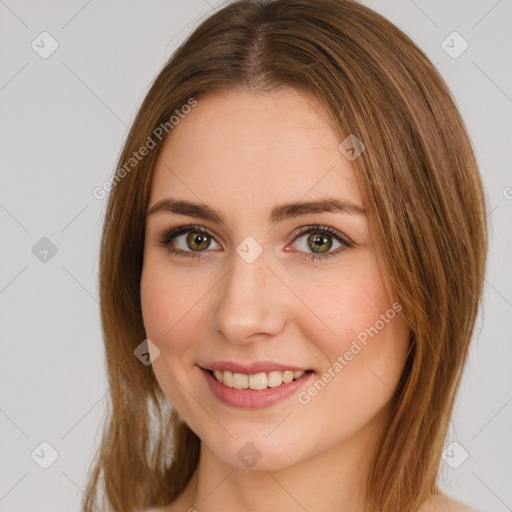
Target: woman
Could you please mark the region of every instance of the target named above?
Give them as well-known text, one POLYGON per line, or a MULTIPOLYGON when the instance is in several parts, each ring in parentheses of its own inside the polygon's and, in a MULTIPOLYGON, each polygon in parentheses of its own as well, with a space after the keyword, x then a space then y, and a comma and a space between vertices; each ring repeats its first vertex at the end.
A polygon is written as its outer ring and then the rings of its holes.
POLYGON ((111 393, 111 412, 81 510, 91 512, 101 483, 105 489, 102 510, 214 511, 243 510, 458 511, 470 508, 442 494, 436 482, 441 453, 481 299, 487 246, 484 191, 467 132, 442 77, 412 41, 382 16, 352 0, 235 1, 205 20, 177 50, 153 83, 130 130, 113 181, 104 225, 100 265, 101 310, 111 393))

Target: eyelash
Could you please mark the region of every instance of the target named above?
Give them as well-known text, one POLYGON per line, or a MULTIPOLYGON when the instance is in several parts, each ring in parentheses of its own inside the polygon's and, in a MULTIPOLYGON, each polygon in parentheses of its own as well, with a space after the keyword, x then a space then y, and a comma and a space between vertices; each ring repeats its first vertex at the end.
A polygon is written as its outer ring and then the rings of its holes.
MULTIPOLYGON (((214 238, 212 234, 206 229, 200 226, 189 224, 164 231, 158 235, 157 241, 158 245, 167 248, 173 254, 180 256, 193 258, 198 256, 200 259, 205 251, 185 251, 171 247, 171 241, 177 236, 183 234, 192 232, 206 235, 210 237, 214 238)), ((304 226, 299 228, 299 232, 292 242, 294 242, 303 235, 317 232, 329 234, 343 245, 335 251, 322 254, 306 253, 305 258, 310 260, 321 259, 321 260, 331 256, 336 256, 348 248, 354 247, 352 243, 338 231, 331 227, 314 224, 315 225, 304 226)))

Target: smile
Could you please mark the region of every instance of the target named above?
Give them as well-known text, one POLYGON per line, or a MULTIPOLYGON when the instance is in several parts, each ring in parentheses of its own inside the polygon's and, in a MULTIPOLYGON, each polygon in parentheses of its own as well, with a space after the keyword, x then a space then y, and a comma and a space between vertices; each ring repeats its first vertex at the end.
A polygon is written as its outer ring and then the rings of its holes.
POLYGON ((280 370, 275 369, 277 364, 258 363, 250 368, 244 368, 245 372, 261 370, 265 366, 275 367, 271 371, 252 373, 241 373, 240 365, 216 363, 217 368, 211 369, 199 367, 213 396, 226 405, 239 408, 261 408, 270 406, 278 403, 297 393, 314 375, 314 371, 301 369, 285 370, 286 366, 280 370), (218 369, 230 365, 233 370, 236 365, 239 372, 218 369))

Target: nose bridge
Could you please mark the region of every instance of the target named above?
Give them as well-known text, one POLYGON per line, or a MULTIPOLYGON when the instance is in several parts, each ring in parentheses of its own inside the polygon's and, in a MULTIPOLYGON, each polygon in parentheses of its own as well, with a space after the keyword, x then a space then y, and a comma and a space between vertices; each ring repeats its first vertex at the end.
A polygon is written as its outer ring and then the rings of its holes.
POLYGON ((247 240, 238 245, 237 252, 233 254, 231 270, 226 274, 223 285, 218 288, 218 297, 212 320, 212 328, 222 333, 225 338, 235 343, 245 343, 250 342, 249 338, 254 334, 269 335, 278 333, 283 327, 286 320, 284 308, 279 303, 278 281, 267 267, 268 263, 264 253, 251 240, 247 240))

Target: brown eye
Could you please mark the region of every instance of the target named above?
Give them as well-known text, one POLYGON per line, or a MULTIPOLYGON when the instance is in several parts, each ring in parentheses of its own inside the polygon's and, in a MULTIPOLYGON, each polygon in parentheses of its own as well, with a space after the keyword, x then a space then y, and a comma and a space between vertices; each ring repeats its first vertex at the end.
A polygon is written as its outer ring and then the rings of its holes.
POLYGON ((207 249, 210 245, 211 241, 211 237, 202 233, 196 233, 192 232, 187 235, 186 240, 187 247, 195 251, 201 251, 207 249))
POLYGON ((354 247, 354 244, 345 236, 333 228, 316 224, 313 226, 306 226, 300 229, 300 234, 295 238, 294 243, 299 252, 305 253, 303 257, 313 259, 324 258, 337 255, 348 248, 354 247))
POLYGON ((330 250, 332 246, 332 237, 329 235, 327 236, 323 234, 312 234, 307 237, 307 245, 311 248, 313 252, 320 253, 326 252, 330 250))
POLYGON ((199 256, 208 249, 210 249, 213 243, 218 245, 215 249, 220 247, 209 232, 205 229, 201 227, 196 227, 192 225, 185 225, 168 231, 161 235, 158 241, 159 245, 166 247, 171 253, 183 256, 199 256))

